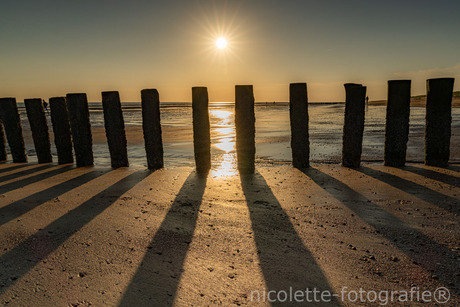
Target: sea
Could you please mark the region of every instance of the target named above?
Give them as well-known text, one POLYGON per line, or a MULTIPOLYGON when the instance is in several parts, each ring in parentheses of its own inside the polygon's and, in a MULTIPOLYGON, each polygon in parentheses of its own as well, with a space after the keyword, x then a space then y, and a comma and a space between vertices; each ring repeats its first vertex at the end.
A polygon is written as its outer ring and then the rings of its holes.
MULTIPOLYGON (((289 107, 287 103, 256 103, 255 108, 256 124, 256 163, 265 165, 286 164, 291 163, 289 107)), ((310 160, 314 163, 340 163, 342 146, 342 138, 344 118, 344 103, 309 103, 310 160)), ((164 139, 164 153, 165 167, 194 166, 192 131, 192 112, 191 103, 161 103, 160 107, 163 135, 167 131, 180 131, 176 139, 173 133, 164 139), (182 134, 191 136, 184 138, 182 134)), ((234 103, 216 102, 209 105, 211 130, 212 158, 213 169, 227 169, 230 173, 234 171, 236 164, 234 114, 234 103)), ((386 106, 370 105, 366 107, 362 155, 362 161, 375 162, 383 161, 386 106)), ((408 145, 407 160, 411 162, 423 162, 424 150, 425 107, 410 107, 410 128, 408 145)), ((136 128, 141 134, 142 120, 140 103, 122 103, 125 125, 127 130, 136 128)), ((460 136, 460 108, 452 108, 452 123, 451 162, 460 162, 458 143, 460 136)), ((128 154, 130 166, 146 167, 145 149, 142 141, 132 142, 128 139, 128 154)), ((93 148, 95 165, 111 165, 107 142, 94 142, 93 148)), ((101 103, 89 103, 92 130, 104 131, 104 121, 101 103)), ((30 127, 23 104, 18 103, 24 134, 27 135, 30 127)), ((31 137, 26 138, 25 144, 30 163, 36 161, 35 151, 31 137)), ((53 159, 57 161, 56 148, 52 145, 53 159)), ((47 114, 50 130, 51 126, 50 116, 47 114)), ((52 144, 53 135, 50 131, 52 144)))

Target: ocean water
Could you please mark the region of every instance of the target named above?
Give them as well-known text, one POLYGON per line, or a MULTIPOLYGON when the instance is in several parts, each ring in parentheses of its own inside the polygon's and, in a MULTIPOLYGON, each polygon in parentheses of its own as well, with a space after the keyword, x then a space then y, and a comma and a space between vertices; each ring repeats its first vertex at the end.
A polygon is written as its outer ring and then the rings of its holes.
MULTIPOLYGON (((287 104, 257 104, 255 108, 256 120, 256 162, 264 164, 275 164, 291 162, 290 137, 289 108, 287 104)), ((312 162, 325 163, 340 163, 344 114, 344 104, 309 104, 310 157, 312 162)), ((194 166, 192 134, 192 112, 191 105, 186 103, 178 104, 169 103, 161 105, 161 118, 163 131, 165 167, 194 166)), ((235 171, 236 156, 235 149, 234 105, 230 103, 212 103, 209 107, 211 127, 212 159, 213 169, 225 170, 231 173, 235 171)), ((363 161, 383 161, 384 137, 386 106, 368 106, 366 110, 362 157, 363 161)), ((136 131, 128 134, 128 154, 131 166, 146 166, 145 152, 142 136, 142 122, 140 105, 137 103, 123 104, 123 114, 127 131, 136 131)), ((425 107, 411 107, 410 130, 407 157, 409 161, 423 162, 424 157, 423 149, 424 145, 425 107)), ((111 165, 104 133, 104 120, 100 103, 90 103, 90 119, 94 137, 103 141, 95 141, 93 148, 96 165, 111 165)), ((453 108, 451 161, 456 162, 460 161, 458 139, 460 139, 460 108, 453 108)), ((29 161, 36 161, 35 153, 30 135, 30 127, 24 109, 20 107, 20 114, 24 132, 29 161)), ((53 143, 52 148, 53 155, 56 156, 56 150, 53 143)), ((48 116, 50 131, 52 125, 48 116)))

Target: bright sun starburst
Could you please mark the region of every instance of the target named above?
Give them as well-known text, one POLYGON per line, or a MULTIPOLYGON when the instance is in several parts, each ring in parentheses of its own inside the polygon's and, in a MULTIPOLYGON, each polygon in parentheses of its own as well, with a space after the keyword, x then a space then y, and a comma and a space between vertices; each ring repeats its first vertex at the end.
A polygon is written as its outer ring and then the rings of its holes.
POLYGON ((227 40, 223 37, 219 37, 216 42, 216 46, 220 49, 222 49, 226 48, 227 44, 227 40))

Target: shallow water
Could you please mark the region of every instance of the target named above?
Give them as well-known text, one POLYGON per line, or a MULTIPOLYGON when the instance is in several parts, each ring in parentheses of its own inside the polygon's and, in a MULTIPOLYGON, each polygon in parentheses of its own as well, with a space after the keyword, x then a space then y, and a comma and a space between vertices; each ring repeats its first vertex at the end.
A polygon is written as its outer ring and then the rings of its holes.
MULTIPOLYGON (((286 163, 291 160, 290 141, 289 107, 285 105, 256 105, 255 109, 256 117, 256 158, 259 163, 286 163)), ((342 136, 344 116, 344 104, 311 104, 309 108, 310 150, 310 157, 313 162, 329 162, 336 163, 340 162, 342 142, 342 136)), ((215 172, 226 172, 230 174, 235 171, 235 146, 234 105, 228 104, 223 105, 211 104, 210 111, 212 154, 212 164, 215 172)), ((176 107, 167 106, 161 108, 162 129, 172 128, 187 132, 188 138, 181 135, 180 141, 164 140, 165 167, 194 166, 192 134, 192 111, 190 105, 183 105, 176 107)), ((368 161, 383 160, 384 146, 384 137, 386 106, 369 106, 366 110, 365 128, 363 140, 363 148, 362 159, 368 161)), ((425 107, 411 107, 410 130, 407 156, 407 160, 422 162, 424 158, 424 141, 425 107)), ((451 149, 451 161, 460 161, 458 141, 460 137, 460 108, 453 108, 453 117, 451 149)), ((128 154, 131 165, 146 166, 144 142, 131 142, 128 135, 128 154)), ((141 109, 135 105, 125 108, 123 112, 126 127, 142 127, 141 109)), ((96 143, 93 147, 96 165, 110 165, 107 143, 96 143)), ((27 136, 30 127, 24 110, 20 109, 20 113, 26 141, 26 148, 31 162, 36 161, 35 152, 31 138, 27 136)), ((103 114, 99 104, 93 104, 90 113, 90 120, 93 128, 104 128, 103 114)), ((52 152, 57 162, 56 151, 53 143, 52 152)))

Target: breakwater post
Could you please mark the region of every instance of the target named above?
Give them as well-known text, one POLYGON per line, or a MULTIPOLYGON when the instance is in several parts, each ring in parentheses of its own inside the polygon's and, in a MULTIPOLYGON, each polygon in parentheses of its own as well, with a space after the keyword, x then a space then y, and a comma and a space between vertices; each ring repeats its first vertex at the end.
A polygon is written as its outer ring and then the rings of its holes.
POLYGON ((50 146, 50 141, 47 122, 44 109, 41 98, 34 98, 32 99, 25 99, 24 102, 32 134, 34 144, 38 160, 38 163, 48 163, 52 162, 52 158, 50 146))
POLYGON ((0 98, 0 118, 3 122, 5 132, 8 142, 13 160, 14 163, 23 163, 27 162, 27 156, 25 150, 24 141, 23 137, 21 124, 17 106, 15 98, 0 98))
POLYGON ((367 88, 359 84, 348 83, 344 85, 346 93, 345 110, 345 116, 343 137, 342 160, 342 165, 346 167, 359 167, 361 161, 362 145, 364 126, 365 105, 366 89, 367 88))
POLYGON ((390 80, 388 83, 388 98, 386 114, 385 142, 384 147, 384 165, 396 167, 400 167, 405 166, 407 145, 409 130, 410 100, 411 84, 411 80, 390 80))
POLYGON ((454 78, 439 78, 435 79, 427 79, 427 86, 426 118, 425 137, 425 164, 432 166, 439 166, 443 167, 448 165, 450 150, 450 145, 452 113, 452 97, 454 81, 454 78))
POLYGON ((157 89, 145 89, 141 91, 142 116, 143 122, 143 133, 144 137, 148 168, 152 170, 163 168, 164 164, 163 157, 163 151, 162 136, 160 115, 159 96, 157 89))
POLYGON ((89 119, 89 111, 86 93, 76 93, 74 94, 67 94, 66 97, 69 114, 70 124, 74 148, 77 166, 81 167, 84 166, 92 166, 94 162, 93 156, 91 127, 89 119))
POLYGON ((307 83, 290 83, 290 109, 289 107, 290 114, 291 138, 291 145, 293 164, 295 168, 301 169, 309 167, 309 127, 308 106, 307 83))
POLYGON ((8 161, 7 160, 7 154, 5 141, 5 137, 2 120, 0 118, 0 162, 8 161))
POLYGON ((210 127, 208 107, 208 93, 206 87, 192 87, 192 101, 193 123, 193 129, 194 151, 196 166, 197 173, 206 173, 211 169, 210 132, 210 127))
POLYGON ((236 140, 237 162, 240 173, 245 174, 252 174, 255 170, 255 121, 254 104, 253 85, 235 85, 235 116, 236 136, 236 140))
POLYGON ((54 135, 54 139, 57 151, 58 159, 58 163, 61 164, 73 163, 72 145, 72 141, 70 127, 69 116, 66 102, 65 97, 54 97, 49 99, 50 110, 51 114, 51 120, 53 128, 54 135))
POLYGON ((118 91, 108 91, 106 92, 102 92, 102 101, 104 117, 105 129, 107 139, 111 158, 111 164, 112 168, 126 167, 129 166, 127 151, 127 143, 123 115, 118 91))

